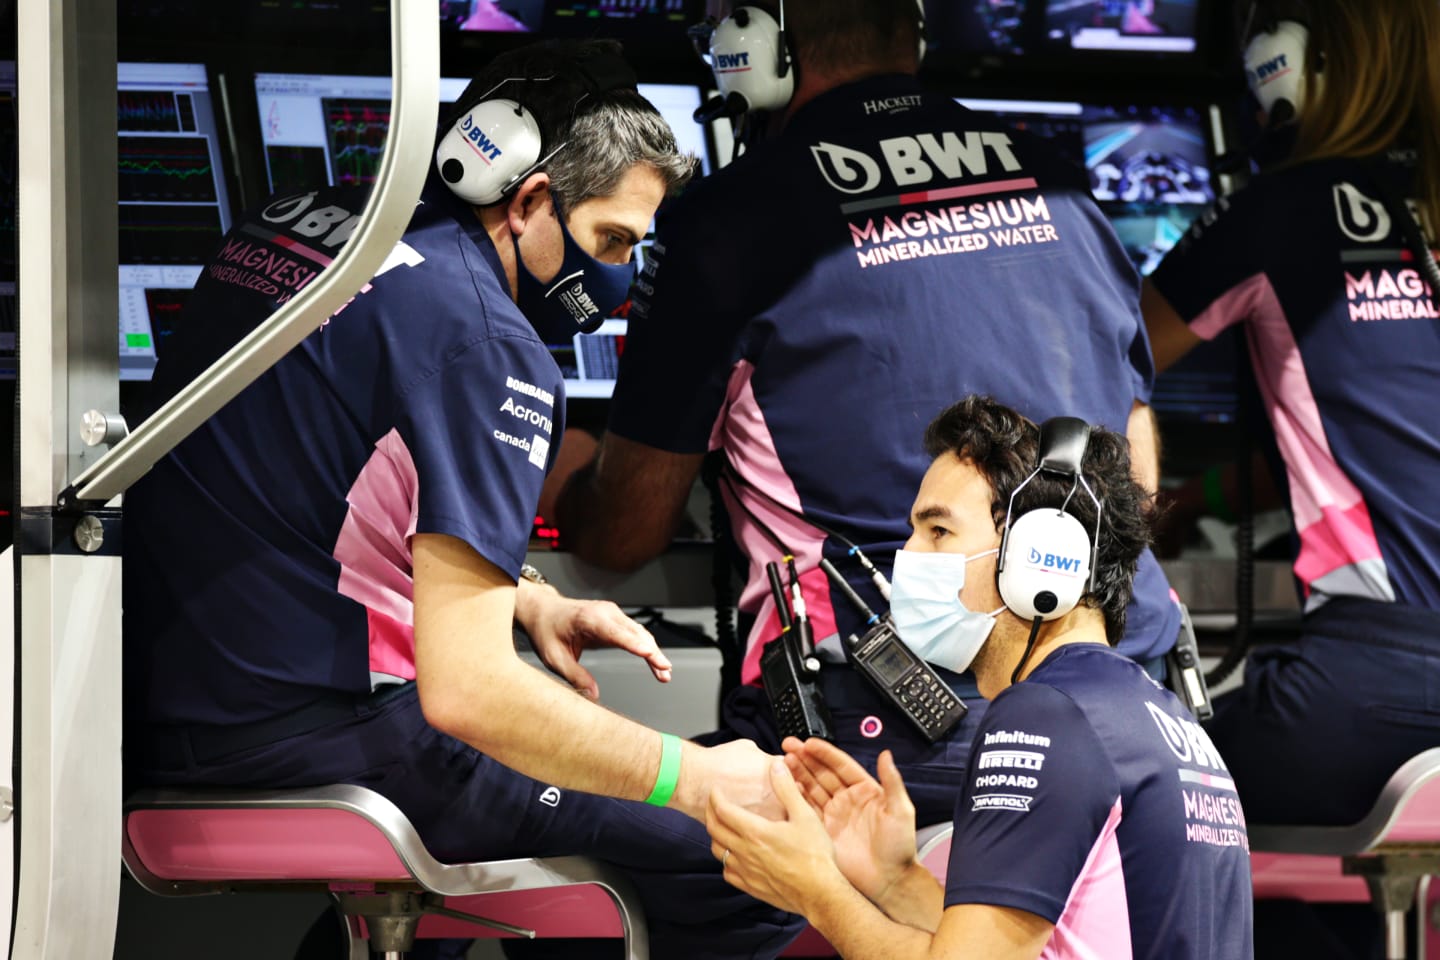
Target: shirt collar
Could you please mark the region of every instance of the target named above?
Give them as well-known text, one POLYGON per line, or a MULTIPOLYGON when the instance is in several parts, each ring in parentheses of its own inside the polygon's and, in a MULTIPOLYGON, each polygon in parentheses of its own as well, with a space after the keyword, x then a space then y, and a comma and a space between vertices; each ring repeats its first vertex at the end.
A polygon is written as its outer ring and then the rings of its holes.
POLYGON ((850 110, 863 109, 864 102, 884 100, 896 97, 922 95, 926 92, 917 77, 907 74, 884 74, 864 78, 832 88, 818 95, 798 109, 786 125, 786 131, 807 129, 814 126, 824 126, 832 123, 834 118, 850 110))

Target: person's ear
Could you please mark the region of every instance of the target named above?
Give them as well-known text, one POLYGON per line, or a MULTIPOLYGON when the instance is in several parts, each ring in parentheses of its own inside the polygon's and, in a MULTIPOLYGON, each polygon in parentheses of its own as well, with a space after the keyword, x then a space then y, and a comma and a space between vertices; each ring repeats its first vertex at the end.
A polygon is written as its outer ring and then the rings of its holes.
POLYGON ((507 207, 507 217, 509 229, 517 237, 523 234, 528 224, 537 214, 541 214, 553 206, 550 190, 550 179, 547 173, 538 172, 529 176, 512 195, 507 207))

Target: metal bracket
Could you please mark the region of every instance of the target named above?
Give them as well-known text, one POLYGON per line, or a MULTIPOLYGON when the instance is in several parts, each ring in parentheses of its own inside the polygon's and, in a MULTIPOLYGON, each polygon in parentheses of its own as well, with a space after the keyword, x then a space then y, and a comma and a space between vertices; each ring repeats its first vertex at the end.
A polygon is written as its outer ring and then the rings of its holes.
POLYGON ((419 922, 424 915, 437 915, 472 923, 531 939, 536 936, 536 931, 444 907, 445 898, 440 894, 398 891, 378 894, 358 894, 335 892, 334 896, 342 913, 363 918, 369 931, 371 952, 407 952, 413 949, 419 922))

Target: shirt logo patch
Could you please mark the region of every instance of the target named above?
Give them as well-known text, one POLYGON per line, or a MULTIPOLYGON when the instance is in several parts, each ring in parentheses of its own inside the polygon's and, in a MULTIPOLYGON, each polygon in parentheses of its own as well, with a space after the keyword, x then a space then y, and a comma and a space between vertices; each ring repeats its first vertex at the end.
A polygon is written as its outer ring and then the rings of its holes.
POLYGON ((1026 751, 998 750, 989 750, 979 755, 977 769, 1024 769, 1038 771, 1042 769, 1045 758, 1044 753, 1026 751))
POLYGON ((984 794, 973 797, 972 811, 989 810, 998 810, 1018 812, 1029 812, 1032 798, 1028 796, 1000 794, 984 794))
POLYGON ((1350 239, 1358 243, 1371 243, 1380 241, 1389 236, 1392 224, 1390 215, 1384 204, 1369 197, 1347 182, 1340 182, 1333 187, 1338 224, 1342 232, 1350 239))
POLYGON ((554 808, 558 807, 561 797, 561 791, 557 788, 553 786, 548 786, 540 795, 538 799, 541 804, 554 808))
POLYGON ((1146 706, 1164 741, 1180 762, 1218 770, 1228 770, 1204 730, 1195 722, 1173 717, 1152 702, 1147 701, 1146 706))
POLYGON ((533 465, 543 470, 548 458, 549 440, 537 434, 532 437, 530 445, 529 462, 533 465))

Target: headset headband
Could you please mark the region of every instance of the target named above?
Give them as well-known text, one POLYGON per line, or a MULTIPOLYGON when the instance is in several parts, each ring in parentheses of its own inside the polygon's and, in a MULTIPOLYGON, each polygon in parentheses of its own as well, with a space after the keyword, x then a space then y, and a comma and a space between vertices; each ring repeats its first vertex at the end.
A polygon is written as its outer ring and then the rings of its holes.
POLYGON ((1041 424, 1036 468, 1015 489, 1008 500, 1005 524, 997 565, 997 574, 1004 570, 1012 522, 1015 499, 1024 488, 1042 472, 1072 479, 1072 488, 1058 509, 1062 514, 1078 488, 1083 488, 1096 507, 1095 529, 1091 537, 1090 569, 1085 588, 1087 592, 1093 589, 1096 565, 1098 560, 1098 546, 1103 505, 1083 477, 1082 466, 1092 428, 1086 421, 1072 417, 1055 417, 1041 424))

